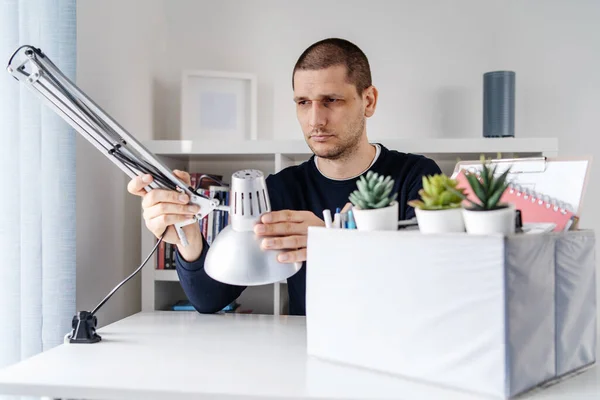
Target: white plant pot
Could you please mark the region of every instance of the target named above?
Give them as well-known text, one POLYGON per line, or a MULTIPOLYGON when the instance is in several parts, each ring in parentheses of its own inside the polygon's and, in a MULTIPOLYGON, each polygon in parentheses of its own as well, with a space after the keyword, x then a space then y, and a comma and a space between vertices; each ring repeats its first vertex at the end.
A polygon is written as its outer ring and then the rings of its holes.
POLYGON ((352 208, 353 214, 356 224, 358 230, 369 231, 396 230, 398 229, 398 204, 395 200, 389 206, 378 209, 367 209, 363 210, 357 207, 352 208))
POLYGON ((458 232, 465 232, 465 227, 463 219, 462 208, 449 209, 443 210, 423 210, 415 207, 415 212, 419 227, 420 233, 428 234, 458 232))
POLYGON ((515 233, 515 222, 516 214, 514 205, 510 204, 508 207, 501 209, 489 211, 476 211, 467 209, 463 209, 463 217, 467 233, 472 234, 500 234, 509 235, 515 233))

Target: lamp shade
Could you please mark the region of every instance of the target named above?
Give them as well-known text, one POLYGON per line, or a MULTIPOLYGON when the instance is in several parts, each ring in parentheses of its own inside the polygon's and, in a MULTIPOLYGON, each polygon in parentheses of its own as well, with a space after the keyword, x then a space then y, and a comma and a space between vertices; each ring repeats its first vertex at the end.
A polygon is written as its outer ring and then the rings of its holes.
POLYGON ((253 230, 261 215, 272 210, 263 172, 256 170, 249 169, 235 172, 232 176, 230 199, 230 223, 214 239, 207 254, 204 267, 206 272, 211 278, 224 283, 242 286, 253 286, 274 283, 288 278, 300 270, 302 263, 281 263, 276 259, 281 250, 266 250, 261 248, 262 238, 257 236, 253 230))

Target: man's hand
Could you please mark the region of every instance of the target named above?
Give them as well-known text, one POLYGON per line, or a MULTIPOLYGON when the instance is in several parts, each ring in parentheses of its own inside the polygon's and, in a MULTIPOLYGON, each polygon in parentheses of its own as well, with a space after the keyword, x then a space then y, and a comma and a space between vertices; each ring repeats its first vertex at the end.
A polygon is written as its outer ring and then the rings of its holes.
POLYGON ((308 226, 325 226, 325 222, 309 211, 303 211, 283 210, 263 214, 261 217, 261 222, 255 226, 254 231, 257 235, 266 237, 262 241, 262 245, 263 249, 289 250, 278 255, 278 261, 284 263, 302 262, 306 260, 307 253, 306 253, 308 226))
MULTIPOLYGON (((132 178, 127 186, 128 192, 142 198, 143 217, 147 228, 158 238, 164 233, 163 241, 178 245, 181 254, 188 262, 198 258, 202 250, 201 234, 197 223, 184 226, 183 230, 191 246, 183 248, 173 225, 191 218, 200 210, 199 206, 189 203, 189 196, 176 191, 161 189, 152 189, 149 193, 143 189, 152 182, 152 175, 145 175, 132 178)), ((186 171, 173 170, 173 174, 190 186, 190 176, 186 171)))

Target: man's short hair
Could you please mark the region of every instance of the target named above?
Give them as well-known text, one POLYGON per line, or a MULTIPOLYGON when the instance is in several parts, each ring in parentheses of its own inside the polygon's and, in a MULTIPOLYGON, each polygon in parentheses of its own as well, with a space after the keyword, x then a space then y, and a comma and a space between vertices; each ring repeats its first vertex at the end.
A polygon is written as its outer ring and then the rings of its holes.
POLYGON ((334 38, 328 38, 315 43, 306 49, 299 58, 294 68, 292 78, 292 88, 294 88, 294 77, 297 70, 317 70, 339 65, 345 66, 347 71, 347 80, 356 86, 358 94, 362 94, 365 89, 372 85, 371 71, 367 57, 359 47, 352 43, 344 39, 334 38))

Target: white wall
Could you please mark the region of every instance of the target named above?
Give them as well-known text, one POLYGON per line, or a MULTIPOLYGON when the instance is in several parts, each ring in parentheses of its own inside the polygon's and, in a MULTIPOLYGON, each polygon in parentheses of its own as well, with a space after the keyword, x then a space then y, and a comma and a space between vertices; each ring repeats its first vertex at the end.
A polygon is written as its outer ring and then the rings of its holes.
MULTIPOLYGON (((309 44, 328 36, 344 37, 358 44, 369 57, 375 83, 381 96, 376 114, 367 124, 370 137, 481 137, 482 116, 482 73, 500 68, 517 71, 516 137, 558 137, 561 155, 600 155, 597 116, 600 97, 600 27, 600 2, 592 0, 498 1, 485 0, 357 1, 197 1, 133 1, 114 0, 99 2, 78 2, 79 84, 139 139, 178 139, 180 74, 182 69, 217 69, 257 73, 259 82, 259 139, 301 138, 291 99, 291 71, 298 56, 309 44)), ((139 203, 126 197, 124 175, 87 148, 78 148, 78 261, 80 266, 78 306, 94 301, 139 262, 139 203), (98 194, 87 191, 93 186, 101 188, 105 200, 98 204, 98 194)), ((594 207, 600 199, 600 189, 594 184, 600 171, 597 162, 592 168, 592 184, 588 190, 581 225, 585 228, 599 228, 600 214, 594 207)), ((113 318, 124 316, 139 307, 138 283, 105 310, 113 318)))
MULTIPOLYGON (((77 83, 79 87, 120 124, 140 140, 152 139, 152 113, 153 103, 152 84, 154 48, 156 40, 154 27, 161 14, 152 1, 136 2, 96 2, 82 1, 78 4, 78 46, 77 83)), ((77 310, 93 308, 115 286, 133 271, 140 264, 140 234, 141 214, 140 201, 126 192, 127 176, 89 144, 82 136, 78 135, 77 154, 77 310)), ((139 311, 141 307, 140 283, 141 273, 118 291, 98 312, 99 324, 104 325, 139 311)))

